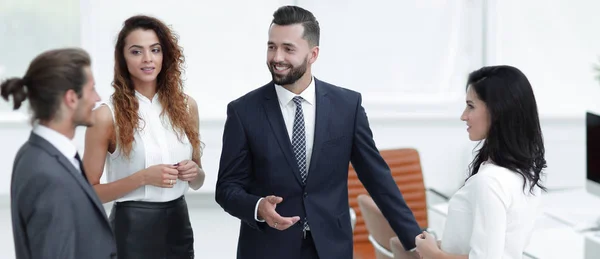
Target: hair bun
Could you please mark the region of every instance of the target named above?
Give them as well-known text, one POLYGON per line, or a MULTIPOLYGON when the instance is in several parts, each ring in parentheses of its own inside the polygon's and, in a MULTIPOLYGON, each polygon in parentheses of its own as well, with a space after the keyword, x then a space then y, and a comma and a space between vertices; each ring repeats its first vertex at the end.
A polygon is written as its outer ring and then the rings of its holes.
POLYGON ((4 100, 9 101, 9 96, 12 95, 13 105, 13 109, 15 110, 19 109, 23 101, 27 98, 27 93, 26 95, 24 80, 21 78, 14 77, 8 79, 4 81, 0 84, 0 94, 4 100))

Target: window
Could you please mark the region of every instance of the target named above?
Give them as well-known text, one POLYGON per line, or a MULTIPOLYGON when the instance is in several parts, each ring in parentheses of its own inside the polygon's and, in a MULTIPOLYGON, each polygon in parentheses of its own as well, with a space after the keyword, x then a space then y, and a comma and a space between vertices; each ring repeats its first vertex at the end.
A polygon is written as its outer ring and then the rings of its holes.
POLYGON ((430 0, 408 1, 375 0, 371 1, 345 0, 334 1, 300 0, 298 4, 311 11, 317 18, 321 26, 321 52, 313 71, 316 76, 335 84, 362 92, 364 104, 371 113, 387 113, 391 111, 403 113, 439 113, 448 112, 448 107, 463 108, 465 85, 468 73, 482 65, 482 1, 448 1, 430 0))
POLYGON ((147 14, 160 19, 172 28, 180 37, 179 44, 183 49, 186 62, 185 91, 198 101, 199 111, 201 120, 214 119, 224 119, 226 115, 226 105, 231 101, 252 90, 269 82, 271 77, 266 66, 267 32, 273 13, 280 4, 276 0, 260 1, 232 0, 228 1, 176 1, 172 2, 156 1, 147 2, 107 0, 105 1, 87 1, 81 10, 87 14, 83 21, 83 32, 82 44, 92 55, 97 87, 102 99, 108 99, 113 92, 111 85, 114 65, 114 47, 118 33, 126 19, 137 14, 147 14))
MULTIPOLYGON (((46 49, 65 46, 81 46, 90 53, 97 88, 103 100, 107 100, 113 92, 111 85, 114 65, 114 44, 123 22, 129 17, 136 14, 154 15, 172 27, 179 36, 186 60, 185 91, 198 100, 201 119, 225 119, 226 103, 270 81, 271 77, 265 64, 267 33, 273 12, 285 2, 279 1, 187 1, 168 3, 161 1, 120 1, 60 0, 48 3, 30 0, 9 0, 0 5, 0 22, 8 25, 0 28, 2 35, 10 35, 11 41, 0 41, 0 47, 6 51, 0 52, 0 77, 15 75, 22 76, 33 57, 46 49)), ((299 0, 293 2, 313 12, 321 24, 321 53, 312 70, 316 77, 334 84, 361 92, 364 104, 370 114, 403 113, 456 113, 448 107, 462 108, 467 73, 481 66, 483 49, 482 33, 483 27, 482 1, 448 1, 430 0, 408 1, 375 0, 371 1, 345 0, 320 1, 314 0, 299 0)), ((1 101, 0 112, 10 112, 11 105, 1 101)))
MULTIPOLYGON (((46 1, 24 0, 3 0, 0 4, 0 34, 2 38, 0 45, 0 79, 15 77, 23 77, 26 72, 31 61, 39 54, 44 51, 55 48, 79 46, 80 39, 79 0, 60 0, 46 1)), ((0 102, 0 121, 21 121, 26 118, 28 106, 25 102, 17 112, 12 110, 13 104, 2 100, 0 102)))

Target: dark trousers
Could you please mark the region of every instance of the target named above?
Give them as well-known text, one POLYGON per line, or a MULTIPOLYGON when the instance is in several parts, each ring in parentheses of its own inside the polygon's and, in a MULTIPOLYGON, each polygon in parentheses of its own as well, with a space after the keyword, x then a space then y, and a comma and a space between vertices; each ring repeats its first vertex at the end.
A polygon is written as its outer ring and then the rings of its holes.
POLYGON ((190 259, 194 258, 194 240, 193 231, 190 223, 187 204, 183 196, 175 200, 167 202, 145 202, 137 201, 115 202, 111 213, 110 220, 115 234, 117 246, 117 257, 120 259, 190 259))
POLYGON ((308 231, 305 239, 302 240, 301 259, 319 259, 316 248, 314 243, 314 239, 313 239, 310 231, 308 231))

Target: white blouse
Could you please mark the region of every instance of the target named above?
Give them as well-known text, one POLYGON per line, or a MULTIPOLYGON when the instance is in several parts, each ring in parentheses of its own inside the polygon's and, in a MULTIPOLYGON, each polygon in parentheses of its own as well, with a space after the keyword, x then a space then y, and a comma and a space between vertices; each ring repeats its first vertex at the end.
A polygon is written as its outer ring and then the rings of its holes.
POLYGON ((537 218, 541 212, 540 205, 541 190, 537 187, 533 190, 535 195, 530 195, 529 186, 523 189, 524 179, 520 175, 502 167, 489 163, 483 163, 477 174, 468 179, 464 186, 456 192, 449 202, 448 214, 445 225, 445 229, 442 235, 441 249, 447 253, 461 255, 468 254, 469 259, 494 258, 513 259, 522 258, 524 250, 528 244, 537 218))
MULTIPOLYGON (((141 119, 139 123, 140 129, 134 131, 134 140, 130 154, 130 159, 122 156, 117 143, 116 149, 111 155, 110 151, 107 156, 105 169, 108 182, 112 182, 128 176, 139 171, 154 165, 161 164, 174 164, 186 160, 192 160, 193 147, 184 133, 182 137, 182 141, 179 140, 176 133, 173 129, 167 114, 159 116, 163 109, 157 94, 151 100, 136 91, 135 94, 139 103, 139 108, 138 113, 141 119)), ((118 199, 115 201, 142 201, 161 202, 170 201, 178 198, 186 193, 189 187, 188 182, 186 181, 177 180, 176 184, 171 188, 164 188, 151 185, 146 185, 138 188, 118 199)), ((111 99, 110 101, 102 104, 109 107, 113 115, 113 123, 114 121, 114 106, 111 99)), ((115 122, 115 131, 118 130, 115 122)))

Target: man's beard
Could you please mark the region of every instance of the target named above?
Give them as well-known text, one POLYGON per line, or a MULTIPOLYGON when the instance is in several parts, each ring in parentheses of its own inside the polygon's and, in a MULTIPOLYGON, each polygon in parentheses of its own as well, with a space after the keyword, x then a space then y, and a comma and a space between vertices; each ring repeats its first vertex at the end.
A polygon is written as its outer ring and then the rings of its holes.
POLYGON ((306 73, 307 69, 308 61, 308 57, 301 65, 297 67, 293 67, 289 64, 283 63, 270 62, 268 68, 272 75, 272 79, 275 84, 280 85, 289 85, 294 83, 302 77, 306 73), (275 73, 274 68, 276 65, 280 65, 290 67, 287 75, 279 75, 275 73))

